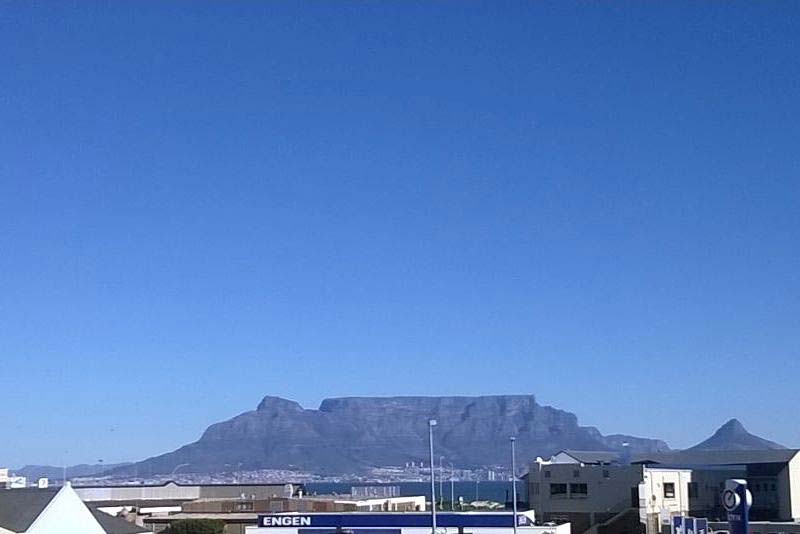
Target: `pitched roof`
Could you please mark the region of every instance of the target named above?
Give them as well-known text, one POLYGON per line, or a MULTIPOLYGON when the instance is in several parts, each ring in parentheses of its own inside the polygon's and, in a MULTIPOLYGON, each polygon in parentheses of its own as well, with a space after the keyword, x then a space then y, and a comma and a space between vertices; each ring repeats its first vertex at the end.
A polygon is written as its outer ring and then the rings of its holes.
POLYGON ((130 534, 149 533, 151 531, 127 521, 123 518, 112 516, 97 509, 90 506, 90 510, 98 522, 106 533, 107 534, 130 534))
POLYGON ((608 451, 590 451, 568 450, 564 450, 560 452, 568 455, 578 461, 585 464, 607 464, 614 463, 619 461, 619 453, 608 451))
POLYGON ((0 527, 13 532, 23 532, 27 530, 52 500, 58 492, 58 488, 40 489, 33 488, 31 489, 8 489, 0 490, 0 527))
POLYGON ((690 449, 673 453, 649 454, 633 460, 639 463, 649 463, 691 466, 712 465, 743 465, 788 463, 795 457, 800 450, 796 449, 739 450, 694 450, 690 449))

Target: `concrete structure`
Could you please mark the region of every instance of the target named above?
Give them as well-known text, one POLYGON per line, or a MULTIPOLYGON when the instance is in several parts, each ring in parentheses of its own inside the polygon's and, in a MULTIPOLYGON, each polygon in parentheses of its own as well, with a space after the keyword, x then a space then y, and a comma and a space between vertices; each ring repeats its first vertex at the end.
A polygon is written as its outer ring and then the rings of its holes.
POLYGON ((264 499, 276 497, 291 497, 298 491, 302 490, 302 486, 293 484, 239 484, 185 485, 171 481, 156 485, 81 486, 76 486, 75 490, 85 502, 94 503, 99 506, 148 505, 152 506, 171 505, 199 499, 226 498, 238 498, 243 496, 252 499, 264 499))
POLYGON ((635 534, 645 532, 653 534, 660 532, 675 515, 694 515, 702 503, 704 509, 717 507, 719 503, 719 486, 725 479, 741 475, 740 471, 729 469, 711 469, 700 473, 688 468, 668 466, 635 464, 623 465, 614 460, 615 454, 606 452, 562 451, 549 460, 538 459, 531 466, 528 476, 530 505, 543 521, 570 521, 575 532, 593 534, 635 534))
POLYGON ((0 534, 114 534, 133 534, 147 531, 129 524, 122 520, 92 510, 83 503, 71 486, 67 485, 58 489, 13 489, 0 490, 0 534))
POLYGON ((535 510, 541 521, 569 522, 576 534, 606 532, 610 526, 618 533, 639 534, 639 485, 644 479, 642 466, 631 466, 611 465, 604 453, 600 454, 572 451, 562 451, 548 460, 538 459, 530 465, 528 476, 529 506, 535 510))
POLYGON ((725 479, 746 478, 754 500, 750 515, 753 521, 789 522, 800 521, 800 458, 797 450, 740 451, 686 451, 635 458, 632 464, 621 464, 611 452, 563 451, 546 460, 539 459, 531 464, 528 479, 530 506, 535 509, 542 520, 570 521, 576 533, 601 534, 631 534, 639 532, 656 533, 669 529, 669 520, 676 515, 688 515, 722 521, 726 515, 719 499, 725 479))
MULTIPOLYGON (((776 449, 778 450, 687 451, 671 454, 652 455, 638 459, 638 463, 649 466, 678 467, 692 470, 695 482, 700 486, 712 486, 727 478, 745 478, 753 497, 753 504, 750 513, 751 521, 771 521, 775 522, 800 521, 800 451, 793 449, 776 449)), ((721 490, 720 486, 713 504, 709 500, 703 501, 699 499, 691 502, 692 515, 713 519, 725 517, 719 502, 718 495, 721 490)))
MULTIPOLYGON (((250 534, 326 534, 333 532, 347 532, 353 534, 431 534, 431 515, 426 513, 381 513, 377 514, 363 513, 349 514, 276 514, 259 516, 257 526, 247 527, 245 533, 250 534)), ((478 512, 455 513, 440 512, 437 516, 437 532, 444 534, 510 534, 514 533, 513 514, 506 512, 478 512)), ((542 526, 535 526, 533 512, 521 512, 518 516, 517 531, 521 534, 571 534, 570 525, 566 524, 542 526)))

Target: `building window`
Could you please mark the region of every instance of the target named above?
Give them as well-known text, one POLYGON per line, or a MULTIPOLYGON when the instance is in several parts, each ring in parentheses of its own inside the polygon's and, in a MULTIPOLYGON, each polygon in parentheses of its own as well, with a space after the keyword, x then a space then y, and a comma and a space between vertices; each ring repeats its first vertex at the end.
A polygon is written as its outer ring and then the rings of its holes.
POLYGON ((578 470, 574 470, 573 473, 573 478, 579 478, 580 476, 580 471, 578 470))
POLYGON ((698 483, 696 482, 689 482, 688 485, 688 496, 690 499, 693 498, 697 498, 699 494, 699 490, 698 483))
POLYGON ((567 496, 567 484, 559 483, 550 484, 550 496, 567 496))
POLYGON ((251 500, 250 502, 238 502, 235 504, 235 508, 236 512, 252 512, 254 509, 254 504, 251 500))
POLYGON ((664 483, 663 488, 664 494, 664 498, 675 498, 675 484, 673 483, 664 483))
POLYGON ((609 470, 605 469, 602 472, 603 479, 604 478, 610 478, 610 474, 609 470))
POLYGON ((547 470, 545 471, 544 472, 544 478, 551 478, 551 471, 547 470))
POLYGON ((570 485, 570 491, 571 497, 576 498, 585 498, 588 494, 588 485, 585 483, 574 483, 570 485))
POLYGON ((531 486, 531 491, 532 495, 539 495, 540 491, 540 484, 538 483, 532 483, 531 486))

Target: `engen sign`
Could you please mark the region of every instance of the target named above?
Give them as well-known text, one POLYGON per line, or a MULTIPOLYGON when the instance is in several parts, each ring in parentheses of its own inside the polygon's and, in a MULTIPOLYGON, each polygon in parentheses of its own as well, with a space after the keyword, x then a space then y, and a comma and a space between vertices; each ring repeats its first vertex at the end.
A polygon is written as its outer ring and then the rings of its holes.
POLYGON ((747 488, 747 482, 742 479, 728 479, 725 484, 725 488, 722 495, 722 503, 727 512, 730 534, 749 534, 749 510, 752 503, 752 497, 747 488))
POLYGON ((310 516, 297 516, 276 515, 272 516, 260 516, 260 527, 296 527, 311 526, 312 522, 310 516))
MULTIPOLYGON (((371 513, 350 513, 310 513, 306 514, 282 513, 259 515, 258 526, 262 528, 281 528, 324 529, 328 531, 332 529, 366 529, 370 530, 379 529, 430 528, 430 513, 393 513, 389 512, 371 513)), ((489 513, 437 513, 437 524, 442 527, 474 529, 479 528, 502 528, 512 529, 514 525, 513 514, 500 512, 489 513)), ((525 512, 517 516, 517 526, 522 527, 534 526, 533 514, 525 512)))

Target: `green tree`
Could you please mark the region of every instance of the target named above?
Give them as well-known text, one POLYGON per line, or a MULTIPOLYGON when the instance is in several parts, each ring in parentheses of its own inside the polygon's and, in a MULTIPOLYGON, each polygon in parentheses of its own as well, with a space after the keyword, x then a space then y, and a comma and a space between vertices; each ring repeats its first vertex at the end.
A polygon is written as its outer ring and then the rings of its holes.
POLYGON ((223 534, 224 530, 224 522, 220 520, 204 519, 186 519, 184 520, 178 520, 172 523, 166 530, 162 531, 162 534, 223 534))

